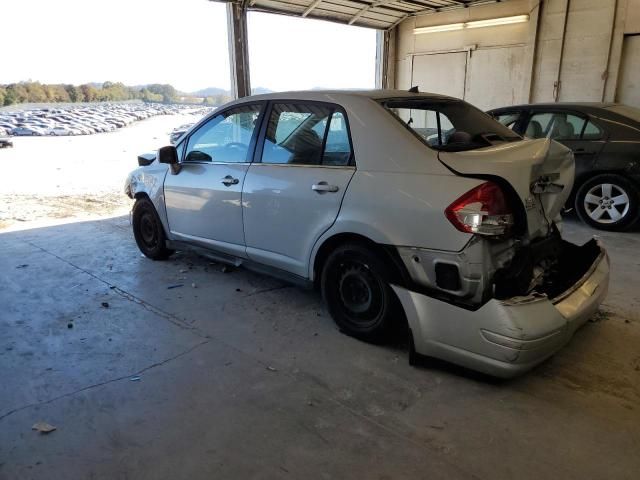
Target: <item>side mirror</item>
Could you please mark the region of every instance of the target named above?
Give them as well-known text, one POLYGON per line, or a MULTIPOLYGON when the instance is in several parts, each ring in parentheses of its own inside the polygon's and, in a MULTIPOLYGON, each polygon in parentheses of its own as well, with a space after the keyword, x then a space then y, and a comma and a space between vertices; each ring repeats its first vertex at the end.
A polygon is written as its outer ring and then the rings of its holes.
POLYGON ((158 162, 171 165, 175 165, 179 164, 177 151, 175 147, 171 145, 172 146, 167 146, 163 147, 158 150, 158 162))

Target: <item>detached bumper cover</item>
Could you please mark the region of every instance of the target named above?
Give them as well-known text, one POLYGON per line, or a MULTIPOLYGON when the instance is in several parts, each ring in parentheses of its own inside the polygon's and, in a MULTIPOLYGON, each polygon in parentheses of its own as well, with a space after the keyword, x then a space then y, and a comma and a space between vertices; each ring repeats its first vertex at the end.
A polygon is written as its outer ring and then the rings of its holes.
POLYGON ((404 308, 413 336, 416 353, 438 358, 498 377, 514 377, 530 369, 555 353, 570 340, 577 329, 581 326, 595 313, 607 294, 609 281, 609 257, 599 242, 600 254, 579 281, 557 298, 551 300, 544 296, 517 297, 507 300, 491 300, 474 312, 395 285, 393 287, 404 308))

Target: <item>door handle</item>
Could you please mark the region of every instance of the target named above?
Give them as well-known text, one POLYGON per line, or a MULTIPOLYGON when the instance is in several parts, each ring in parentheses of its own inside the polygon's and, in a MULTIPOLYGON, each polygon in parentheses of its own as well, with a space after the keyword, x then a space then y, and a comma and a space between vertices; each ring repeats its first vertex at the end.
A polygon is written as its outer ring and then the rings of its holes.
POLYGON ((227 175, 222 179, 221 183, 228 187, 228 186, 235 185, 239 183, 239 180, 229 175, 227 175))
POLYGON ((334 185, 330 185, 326 182, 325 181, 321 181, 321 182, 312 185, 312 190, 320 194, 326 193, 329 192, 334 193, 338 191, 339 187, 334 185))

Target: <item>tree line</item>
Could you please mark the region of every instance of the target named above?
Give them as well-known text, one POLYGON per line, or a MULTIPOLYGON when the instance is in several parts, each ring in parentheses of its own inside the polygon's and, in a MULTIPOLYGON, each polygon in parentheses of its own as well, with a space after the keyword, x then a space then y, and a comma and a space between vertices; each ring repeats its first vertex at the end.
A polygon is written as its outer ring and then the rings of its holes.
POLYGON ((218 105, 229 100, 228 95, 218 95, 207 97, 196 97, 178 92, 173 86, 166 84, 153 84, 140 87, 130 87, 118 82, 105 82, 101 85, 93 84, 72 85, 68 84, 43 84, 39 82, 26 81, 12 84, 0 85, 0 106, 5 106, 22 103, 93 102, 139 100, 150 102, 173 103, 201 103, 209 105, 218 105))

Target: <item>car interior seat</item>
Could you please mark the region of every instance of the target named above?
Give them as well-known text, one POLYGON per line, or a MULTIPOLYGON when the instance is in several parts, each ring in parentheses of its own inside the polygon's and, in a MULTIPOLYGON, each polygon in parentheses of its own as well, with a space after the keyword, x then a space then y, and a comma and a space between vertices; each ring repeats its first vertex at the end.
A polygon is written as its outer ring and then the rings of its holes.
POLYGON ((525 136, 534 139, 542 138, 544 135, 541 123, 535 120, 532 120, 527 127, 525 134, 525 136))
POLYGON ((447 144, 451 144, 470 143, 472 142, 472 136, 468 132, 462 131, 455 131, 450 135, 448 139, 447 144))
POLYGON ((564 116, 557 115, 554 120, 554 123, 550 137, 554 139, 559 138, 568 139, 573 138, 574 134, 574 128, 572 124, 568 122, 564 116))
POLYGON ((322 141, 317 133, 311 129, 307 129, 298 132, 291 140, 289 147, 292 153, 288 163, 314 165, 320 164, 320 155, 322 148, 322 141))

